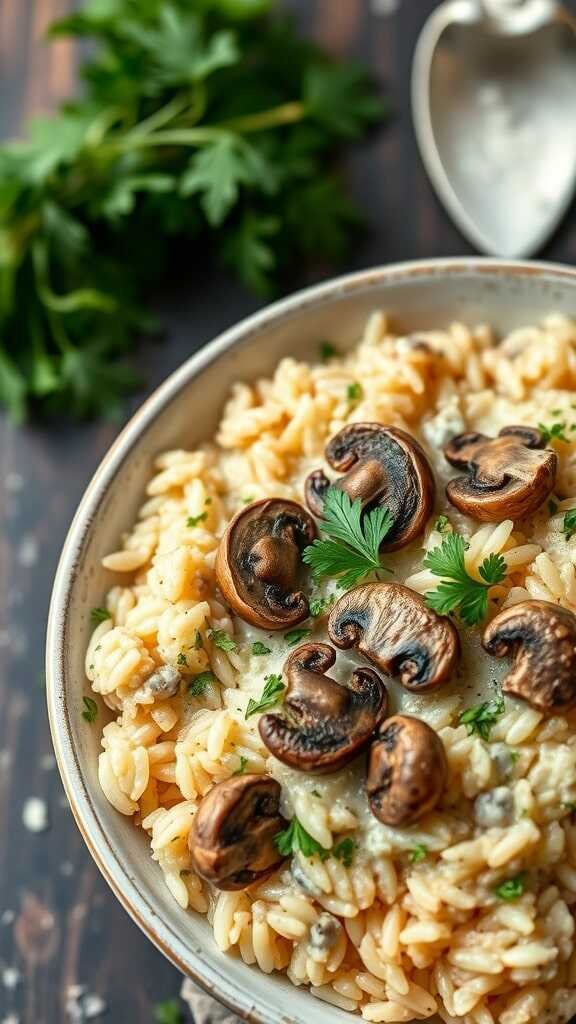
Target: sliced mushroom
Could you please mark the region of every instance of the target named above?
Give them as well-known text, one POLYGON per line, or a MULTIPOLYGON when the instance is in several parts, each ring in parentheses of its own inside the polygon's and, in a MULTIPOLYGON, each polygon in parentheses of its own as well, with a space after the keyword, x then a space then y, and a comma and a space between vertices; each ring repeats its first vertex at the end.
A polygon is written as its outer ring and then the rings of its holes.
POLYGON ((458 634, 451 621, 429 609, 420 595, 408 588, 396 583, 369 583, 358 587, 343 595, 332 609, 328 624, 329 637, 336 646, 343 649, 356 648, 385 673, 398 677, 403 686, 415 692, 422 692, 436 688, 448 679, 456 664, 460 651, 458 634))
POLYGON ((304 571, 301 556, 302 550, 316 538, 315 522, 304 508, 296 502, 282 499, 265 499, 250 504, 232 519, 219 545, 216 561, 216 578, 221 591, 231 608, 247 623, 268 630, 286 629, 303 621, 309 615, 309 603, 301 588, 304 571))
POLYGON ((283 859, 274 843, 274 837, 286 827, 286 820, 279 814, 280 786, 274 779, 264 775, 247 774, 216 784, 203 799, 194 818, 189 838, 189 846, 195 871, 217 888, 224 890, 242 889, 265 878, 278 868, 283 859))
POLYGON ((483 644, 488 653, 497 657, 512 657, 512 667, 501 685, 505 693, 523 700, 541 712, 567 712, 576 706, 576 616, 570 611, 551 602, 531 600, 516 604, 500 612, 484 630, 483 644))
POLYGON ((408 544, 422 532, 433 508, 435 493, 434 478, 425 454, 418 442, 409 434, 401 429, 373 423, 356 423, 344 427, 327 443, 325 457, 332 468, 346 474, 333 484, 322 470, 314 471, 306 480, 305 491, 308 507, 317 516, 321 516, 328 487, 333 486, 346 492, 352 500, 361 499, 365 511, 379 505, 388 507, 394 522, 381 548, 383 552, 397 549, 408 544))
POLYGON ((347 687, 324 674, 335 664, 336 653, 330 646, 320 643, 308 643, 295 650, 286 660, 283 671, 288 684, 282 714, 268 713, 260 718, 259 729, 262 740, 271 753, 284 763, 296 769, 318 773, 332 772, 344 766, 368 745, 375 729, 386 713, 387 693, 383 683, 373 671, 361 667, 354 671, 347 687))
POLYGON ((367 791, 371 812, 384 824, 393 827, 402 827, 412 824, 435 808, 444 789, 448 770, 443 744, 433 729, 424 722, 411 716, 397 715, 385 721, 381 727, 378 739, 372 745, 369 758, 367 791))
POLYGON ((539 430, 530 427, 510 426, 502 429, 495 439, 479 433, 464 433, 453 438, 444 448, 444 456, 455 467, 466 471, 467 475, 456 477, 447 484, 446 493, 450 502, 463 513, 479 521, 497 522, 507 518, 517 520, 535 511, 544 501, 554 488, 558 461, 556 453, 544 447, 544 442, 539 430))

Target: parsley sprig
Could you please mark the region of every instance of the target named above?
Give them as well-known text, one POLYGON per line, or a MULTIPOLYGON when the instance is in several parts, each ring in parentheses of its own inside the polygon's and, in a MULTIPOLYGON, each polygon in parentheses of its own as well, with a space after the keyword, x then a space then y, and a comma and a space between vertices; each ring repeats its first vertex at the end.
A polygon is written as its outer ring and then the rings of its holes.
POLYGON ((500 899, 507 902, 513 902, 519 899, 523 894, 525 890, 525 874, 522 873, 505 881, 494 888, 495 895, 500 899))
POLYGON ((505 713, 505 702, 503 696, 494 700, 470 707, 463 712, 460 716, 459 722, 467 727, 468 735, 476 734, 486 741, 490 739, 491 730, 498 720, 505 713))
POLYGON ((247 719, 256 713, 260 713, 276 705, 280 701, 280 696, 284 690, 285 686, 280 675, 275 674, 271 674, 265 677, 265 684, 261 696, 257 701, 250 697, 246 711, 245 718, 247 719))
POLYGON ((333 60, 272 9, 274 0, 87 0, 78 10, 51 27, 52 37, 84 39, 83 94, 54 116, 33 122, 25 141, 0 146, 0 403, 21 420, 32 403, 50 413, 79 415, 116 412, 121 396, 137 383, 135 372, 121 360, 142 332, 155 327, 143 301, 171 271, 170 257, 178 240, 187 245, 188 261, 196 257, 230 267, 252 291, 267 293, 281 274, 310 260, 341 258, 358 217, 333 166, 333 154, 382 116, 382 107, 364 71, 354 64, 333 60))
POLYGON ((276 835, 273 840, 279 852, 284 856, 288 857, 300 852, 306 857, 318 855, 323 861, 332 856, 341 861, 346 868, 352 865, 357 843, 350 837, 346 837, 330 848, 323 847, 314 837, 309 834, 295 815, 291 820, 286 829, 276 835))
POLYGON ((330 577, 337 578, 340 586, 345 589, 353 587, 368 574, 381 570, 390 571, 381 564, 379 548, 394 523, 388 508, 378 507, 363 515, 361 499, 357 499, 353 502, 345 492, 336 488, 329 488, 325 500, 321 528, 327 539, 317 539, 303 551, 303 561, 310 566, 315 577, 330 577))
POLYGON ((571 509, 565 512, 563 520, 562 528, 567 540, 570 540, 576 531, 576 509, 571 509))
POLYGON ((488 591, 491 586, 500 582, 504 579, 507 570, 506 561, 501 554, 492 554, 483 561, 478 571, 483 580, 477 580, 469 575, 465 566, 465 558, 466 542, 460 534, 452 533, 445 536, 441 545, 427 553, 423 565, 442 580, 436 590, 426 593, 425 598, 427 605, 440 614, 445 615, 456 610, 467 625, 473 625, 485 618, 488 608, 488 591))

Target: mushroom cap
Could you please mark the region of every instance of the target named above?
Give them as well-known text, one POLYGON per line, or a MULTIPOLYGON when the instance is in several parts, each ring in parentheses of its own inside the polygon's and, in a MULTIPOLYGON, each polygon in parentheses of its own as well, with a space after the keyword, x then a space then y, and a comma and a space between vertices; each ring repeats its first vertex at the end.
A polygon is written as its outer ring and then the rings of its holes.
POLYGON ((391 551, 407 545, 421 533, 433 509, 435 494, 434 478, 424 450, 412 436, 403 430, 374 423, 355 423, 346 426, 329 441, 325 450, 325 457, 332 468, 346 474, 332 485, 322 470, 313 471, 306 480, 305 493, 308 507, 319 518, 322 514, 326 492, 331 485, 345 491, 353 501, 360 498, 366 511, 378 505, 388 507, 394 522, 381 547, 381 551, 391 551))
POLYGON ((224 890, 238 890, 264 879, 278 868, 283 859, 274 843, 274 837, 286 827, 286 820, 279 814, 280 786, 274 779, 264 775, 246 774, 216 784, 204 797, 195 815, 189 838, 189 847, 196 872, 217 888, 224 890))
POLYGON ((383 824, 393 827, 402 827, 414 823, 435 808, 444 789, 448 771, 446 756, 442 742, 430 726, 419 719, 409 716, 397 715, 385 721, 380 728, 378 736, 370 750, 366 788, 371 811, 383 824))
POLYGON ((283 763, 300 770, 321 773, 333 772, 347 764, 368 745, 375 729, 386 714, 387 706, 387 692, 380 678, 372 670, 361 668, 354 671, 347 687, 324 674, 335 664, 336 653, 330 646, 320 643, 306 643, 290 654, 283 667, 287 688, 283 706, 283 714, 269 713, 260 718, 259 729, 262 740, 270 752, 283 763))
POLYGON ((300 553, 316 538, 316 526, 310 514, 297 502, 283 499, 264 499, 252 503, 237 513, 229 524, 219 544, 215 566, 217 583, 227 603, 240 618, 252 625, 269 630, 287 629, 303 621, 309 615, 309 603, 301 588, 304 571, 300 553))
POLYGON ((330 640, 341 649, 356 648, 378 667, 389 675, 397 676, 404 687, 415 692, 424 692, 438 687, 448 679, 458 660, 460 649, 458 633, 451 621, 428 608, 420 595, 401 584, 377 582, 364 584, 345 593, 334 606, 329 616, 328 629, 330 640))
POLYGON ((446 458, 456 468, 465 470, 468 475, 459 476, 448 482, 446 489, 448 500, 461 512, 479 521, 498 522, 506 518, 516 520, 533 513, 554 489, 558 460, 556 453, 545 447, 540 431, 532 427, 510 426, 502 429, 496 438, 490 438, 482 434, 471 432, 458 435, 446 444, 443 450, 446 458))
POLYGON ((483 646, 489 654, 498 657, 512 657, 512 666, 501 687, 505 693, 523 700, 541 712, 567 712, 576 706, 576 617, 571 611, 551 602, 530 600, 514 605, 500 612, 487 626, 483 635, 483 646))

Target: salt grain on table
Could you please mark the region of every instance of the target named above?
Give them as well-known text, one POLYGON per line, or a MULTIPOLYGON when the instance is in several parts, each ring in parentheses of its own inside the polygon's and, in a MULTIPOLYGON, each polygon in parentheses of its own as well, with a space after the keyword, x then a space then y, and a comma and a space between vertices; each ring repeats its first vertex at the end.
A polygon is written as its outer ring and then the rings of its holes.
POLYGON ((15 990, 21 981, 21 972, 15 967, 8 966, 2 969, 1 976, 3 986, 9 990, 15 990))
POLYGON ((39 833, 45 831, 50 827, 49 822, 47 805, 45 801, 37 797, 30 797, 25 801, 22 812, 22 820, 24 825, 30 832, 39 833))

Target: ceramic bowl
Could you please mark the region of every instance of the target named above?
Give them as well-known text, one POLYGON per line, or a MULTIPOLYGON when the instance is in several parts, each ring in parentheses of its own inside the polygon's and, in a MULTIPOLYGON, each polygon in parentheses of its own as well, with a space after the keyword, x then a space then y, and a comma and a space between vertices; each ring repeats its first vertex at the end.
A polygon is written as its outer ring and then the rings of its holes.
POLYGON ((324 283, 275 304, 227 331, 185 362, 137 412, 104 458, 86 492, 69 531, 55 580, 47 637, 47 679, 50 722, 60 771, 76 821, 94 858, 118 898, 149 938, 185 973, 242 1016, 267 1024, 284 1024, 288 1021, 327 1024, 349 1015, 310 996, 306 989, 293 987, 282 975, 268 976, 215 948, 210 927, 202 917, 180 910, 165 887, 158 866, 151 860, 148 838, 109 805, 99 788, 97 774, 100 728, 88 729, 81 716, 82 693, 86 693, 83 664, 90 628, 89 608, 100 605, 111 578, 100 566, 101 556, 118 547, 119 535, 134 522, 155 454, 174 447, 191 447, 213 434, 231 383, 269 374, 283 355, 315 360, 320 340, 329 339, 343 350, 357 342, 369 312, 379 307, 390 313, 396 329, 405 332, 445 325, 451 321, 490 322, 500 332, 536 321, 551 311, 576 315, 576 271, 558 266, 469 259, 453 259, 408 263, 366 271, 324 283))

